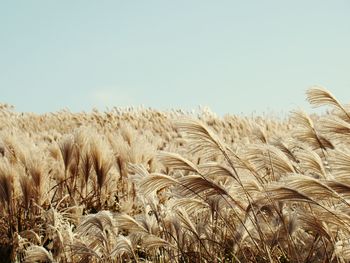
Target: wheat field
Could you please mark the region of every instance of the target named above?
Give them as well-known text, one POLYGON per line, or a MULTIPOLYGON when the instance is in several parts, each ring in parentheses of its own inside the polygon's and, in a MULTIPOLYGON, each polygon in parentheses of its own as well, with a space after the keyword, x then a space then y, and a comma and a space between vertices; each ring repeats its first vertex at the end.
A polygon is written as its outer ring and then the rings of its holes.
POLYGON ((207 110, 195 113, 176 110, 163 112, 150 109, 114 108, 105 112, 73 113, 65 111, 40 115, 29 113, 17 113, 7 104, 0 105, 0 261, 5 262, 179 262, 350 262, 350 108, 340 102, 328 91, 315 86, 306 92, 307 100, 315 107, 328 106, 326 113, 310 115, 301 110, 292 111, 285 119, 268 116, 247 117, 231 115, 219 117, 207 110))

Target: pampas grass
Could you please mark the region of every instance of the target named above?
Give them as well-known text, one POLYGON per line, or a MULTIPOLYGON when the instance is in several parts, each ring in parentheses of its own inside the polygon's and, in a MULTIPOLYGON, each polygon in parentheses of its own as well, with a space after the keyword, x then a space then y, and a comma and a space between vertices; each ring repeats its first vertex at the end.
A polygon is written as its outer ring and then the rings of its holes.
POLYGON ((106 112, 72 113, 66 110, 42 115, 15 112, 9 105, 0 105, 0 257, 6 262, 160 262, 348 262, 350 258, 350 189, 349 110, 329 90, 314 86, 306 92, 307 99, 314 107, 331 105, 331 110, 321 116, 298 110, 292 112, 287 118, 279 120, 273 117, 243 117, 228 115, 221 118, 205 109, 196 114, 179 111, 160 112, 152 109, 132 108, 122 109, 114 108, 106 112))

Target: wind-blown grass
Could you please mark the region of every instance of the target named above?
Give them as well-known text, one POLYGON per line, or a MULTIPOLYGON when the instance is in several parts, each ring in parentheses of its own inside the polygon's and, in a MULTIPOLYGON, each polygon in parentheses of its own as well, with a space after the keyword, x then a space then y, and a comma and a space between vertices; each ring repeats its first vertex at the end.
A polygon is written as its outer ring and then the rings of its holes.
POLYGON ((221 118, 205 110, 196 115, 179 111, 161 112, 149 109, 113 109, 107 112, 73 113, 66 111, 41 115, 15 112, 8 104, 0 106, 0 257, 9 262, 240 262, 348 262, 350 258, 350 147, 350 109, 325 89, 315 87, 307 91, 307 99, 314 106, 327 106, 331 109, 322 116, 308 114, 300 110, 293 112, 284 120, 266 117, 243 117, 228 115, 221 118))

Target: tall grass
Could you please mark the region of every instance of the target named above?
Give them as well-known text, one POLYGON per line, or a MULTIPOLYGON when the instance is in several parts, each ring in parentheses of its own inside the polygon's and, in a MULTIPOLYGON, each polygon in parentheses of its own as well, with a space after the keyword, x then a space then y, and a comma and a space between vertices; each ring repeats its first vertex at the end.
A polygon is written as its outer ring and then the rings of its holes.
POLYGON ((327 90, 316 87, 307 91, 307 99, 314 107, 327 106, 330 110, 321 116, 308 114, 300 110, 294 111, 285 119, 270 117, 242 117, 230 115, 221 118, 206 110, 197 114, 178 111, 161 112, 149 109, 113 109, 107 112, 73 113, 66 111, 41 115, 17 113, 7 105, 0 106, 0 257, 8 262, 208 262, 348 262, 350 258, 350 139, 350 108, 339 101, 327 90))

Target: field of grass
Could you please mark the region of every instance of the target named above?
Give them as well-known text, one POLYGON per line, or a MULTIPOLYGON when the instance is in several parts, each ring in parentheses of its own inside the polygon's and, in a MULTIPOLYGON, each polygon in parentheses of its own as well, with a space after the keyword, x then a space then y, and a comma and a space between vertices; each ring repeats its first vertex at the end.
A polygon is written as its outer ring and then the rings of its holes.
POLYGON ((313 106, 328 106, 328 112, 322 115, 309 115, 301 110, 294 111, 284 119, 273 117, 241 117, 233 115, 219 117, 208 111, 193 113, 178 111, 161 112, 149 109, 113 109, 106 112, 74 113, 63 111, 41 115, 16 112, 7 105, 0 105, 0 262, 249 262, 350 262, 350 109, 341 103, 329 92, 319 87, 307 90, 307 98, 313 106))

